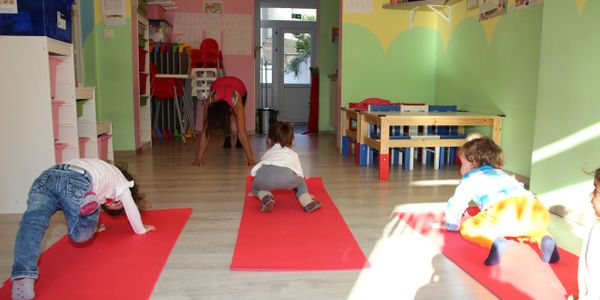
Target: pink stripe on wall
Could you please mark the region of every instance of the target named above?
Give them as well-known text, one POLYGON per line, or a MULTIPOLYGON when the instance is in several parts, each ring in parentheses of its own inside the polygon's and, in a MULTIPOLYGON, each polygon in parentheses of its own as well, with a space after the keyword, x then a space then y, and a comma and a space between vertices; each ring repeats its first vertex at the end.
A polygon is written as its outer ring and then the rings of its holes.
MULTIPOLYGON (((252 52, 254 48, 254 36, 251 36, 248 47, 250 55, 223 55, 223 64, 225 68, 225 74, 228 76, 234 76, 240 78, 244 83, 248 92, 248 97, 246 103, 246 130, 251 131, 255 130, 256 107, 254 96, 254 56, 252 52)), ((177 10, 160 11, 148 10, 148 19, 164 19, 175 25, 175 13, 202 13, 204 0, 177 0, 177 10)), ((252 20, 254 20, 254 1, 242 0, 223 0, 223 10, 224 14, 233 14, 248 15, 252 16, 252 20)), ((198 123, 197 127, 200 128, 202 123, 198 123)), ((254 35, 254 29, 250 33, 254 35)), ((219 45, 222 50, 223 45, 219 45)), ((161 6, 153 5, 159 8, 161 6)))
MULTIPOLYGON (((226 76, 235 76, 241 79, 245 84, 248 92, 248 96, 246 104, 246 129, 249 131, 255 131, 255 101, 254 96, 255 90, 254 85, 254 56, 252 52, 254 48, 254 37, 252 36, 248 47, 250 50, 250 55, 224 55, 223 60, 226 76)), ((147 7, 148 15, 148 19, 164 19, 174 25, 175 13, 202 13, 204 0, 176 0, 178 9, 165 11, 157 5, 150 5, 147 7)), ((240 14, 252 16, 252 20, 254 20, 254 1, 242 0, 223 0, 223 6, 224 14, 240 14)), ((199 122, 197 127, 202 126, 199 122)), ((251 30, 253 36, 254 31, 251 30)))

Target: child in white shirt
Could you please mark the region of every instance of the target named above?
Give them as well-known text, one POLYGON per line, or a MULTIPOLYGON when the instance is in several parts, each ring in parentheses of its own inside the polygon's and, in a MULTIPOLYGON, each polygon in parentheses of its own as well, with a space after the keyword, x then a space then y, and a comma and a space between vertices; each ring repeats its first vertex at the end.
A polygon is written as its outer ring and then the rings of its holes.
MULTIPOLYGON (((600 287, 598 284, 598 280, 600 277, 600 257, 598 254, 600 250, 600 223, 595 222, 590 229, 588 235, 586 236, 580 252, 578 270, 578 285, 579 295, 570 295, 569 299, 600 299, 600 287)), ((596 217, 600 217, 600 168, 595 171, 594 182, 594 191, 590 194, 592 207, 594 210, 596 217)))
POLYGON ((143 234, 150 230, 155 230, 154 226, 143 224, 139 209, 145 208, 144 196, 138 190, 138 186, 134 183, 133 178, 127 171, 125 165, 114 166, 96 158, 83 158, 69 161, 52 167, 45 171, 33 182, 28 197, 27 207, 20 224, 16 239, 13 265, 11 277, 12 283, 12 299, 31 299, 35 297, 34 284, 39 275, 37 263, 40 255, 40 246, 51 218, 58 210, 63 211, 67 224, 68 235, 73 242, 82 243, 91 239, 97 231, 104 231, 104 226, 98 223, 100 207, 111 215, 117 215, 125 212, 133 231, 137 234, 143 234))
POLYGON ((270 149, 263 155, 260 162, 251 170, 251 174, 254 178, 252 186, 252 193, 260 199, 260 212, 269 212, 273 209, 275 202, 271 191, 279 189, 293 189, 300 203, 306 212, 312 212, 316 210, 321 206, 321 202, 313 199, 312 195, 308 193, 308 189, 305 183, 302 169, 298 154, 291 149, 294 137, 294 132, 292 124, 288 122, 276 121, 270 125, 267 143, 270 149))

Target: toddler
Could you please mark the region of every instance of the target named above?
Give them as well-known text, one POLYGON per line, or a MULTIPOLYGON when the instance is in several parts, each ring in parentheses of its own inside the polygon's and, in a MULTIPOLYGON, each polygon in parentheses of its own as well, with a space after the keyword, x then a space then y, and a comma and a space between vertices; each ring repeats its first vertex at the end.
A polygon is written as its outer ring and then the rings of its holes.
POLYGON ((276 121, 270 125, 267 142, 269 149, 262 157, 260 162, 251 170, 251 174, 254 178, 252 186, 252 193, 260 199, 260 212, 269 212, 273 209, 275 202, 271 191, 278 189, 293 189, 300 203, 306 212, 312 212, 316 210, 321 206, 321 202, 313 198, 308 192, 298 154, 291 149, 294 137, 294 132, 292 124, 288 122, 276 121))

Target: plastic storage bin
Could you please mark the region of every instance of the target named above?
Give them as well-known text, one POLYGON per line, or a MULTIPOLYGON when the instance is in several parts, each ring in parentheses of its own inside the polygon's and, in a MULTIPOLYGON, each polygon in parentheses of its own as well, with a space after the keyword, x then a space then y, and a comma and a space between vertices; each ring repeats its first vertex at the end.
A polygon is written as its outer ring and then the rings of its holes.
POLYGON ((139 73, 139 77, 140 83, 139 87, 140 89, 140 95, 147 95, 148 93, 146 92, 147 82, 147 78, 148 74, 144 73, 139 73))
POLYGON ((88 137, 79 137, 79 152, 80 158, 84 158, 85 156, 85 146, 86 142, 91 138, 88 137))
POLYGON ((62 161, 62 153, 64 149, 68 146, 68 144, 62 143, 55 143, 55 160, 57 164, 61 163, 62 161))
POLYGON ((17 35, 40 36, 46 36, 69 43, 71 42, 71 7, 74 0, 16 0, 17 9, 16 13, 11 13, 1 14, 0 21, 0 35, 17 35))
POLYGON ((61 105, 65 103, 65 101, 59 100, 54 100, 53 98, 52 103, 52 109, 53 129, 53 134, 55 142, 58 138, 59 132, 58 133, 59 113, 59 108, 61 105))
POLYGON ((139 50, 139 71, 141 72, 145 71, 145 67, 146 55, 147 51, 144 49, 140 47, 139 50))
POLYGON ((56 57, 51 56, 49 57, 50 81, 51 97, 53 98, 55 97, 56 89, 56 71, 57 67, 62 61, 62 60, 56 57))
POLYGON ((98 136, 98 158, 102 160, 108 160, 108 142, 111 136, 110 134, 105 134, 98 136))

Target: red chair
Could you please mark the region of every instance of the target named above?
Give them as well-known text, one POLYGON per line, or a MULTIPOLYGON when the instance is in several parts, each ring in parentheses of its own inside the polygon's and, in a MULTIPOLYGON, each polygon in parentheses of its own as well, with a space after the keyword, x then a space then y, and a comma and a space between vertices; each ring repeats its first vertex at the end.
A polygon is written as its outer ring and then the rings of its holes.
POLYGON ((157 138, 166 138, 181 137, 182 141, 185 142, 185 128, 180 109, 179 101, 179 97, 184 95, 184 88, 183 84, 180 80, 169 78, 153 78, 151 89, 151 95, 156 101, 154 117, 154 126, 157 138), (179 129, 175 128, 171 131, 170 110, 169 100, 173 100, 172 104, 175 110, 175 116, 179 129), (165 105, 167 109, 167 126, 164 125, 165 121, 164 109, 162 109, 165 105), (162 121, 162 130, 158 128, 159 113, 162 121))
POLYGON ((220 68, 219 59, 219 52, 211 49, 207 50, 199 49, 192 49, 191 52, 190 64, 190 68, 220 68))

